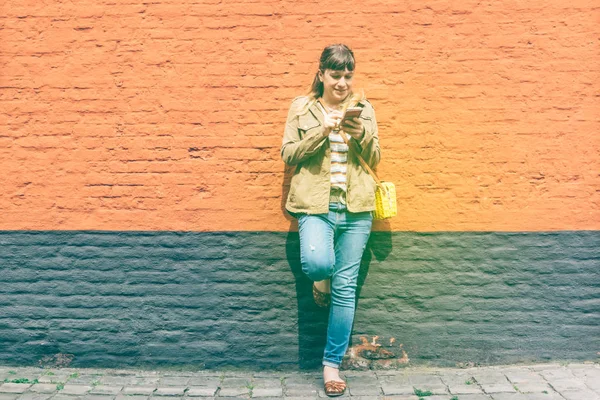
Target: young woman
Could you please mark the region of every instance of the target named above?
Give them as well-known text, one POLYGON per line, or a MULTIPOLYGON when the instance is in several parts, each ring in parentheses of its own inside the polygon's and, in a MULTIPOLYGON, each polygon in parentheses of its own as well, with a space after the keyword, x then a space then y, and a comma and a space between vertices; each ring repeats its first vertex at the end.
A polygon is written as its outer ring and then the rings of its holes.
POLYGON ((378 164, 380 157, 377 125, 373 107, 364 97, 353 94, 352 85, 355 63, 353 52, 342 43, 325 47, 309 95, 294 98, 288 115, 281 148, 281 155, 284 162, 295 167, 285 208, 298 219, 302 270, 314 282, 313 293, 317 305, 330 307, 327 337, 323 360, 325 391, 328 396, 343 395, 347 386, 339 375, 339 366, 348 347, 354 317, 356 287, 361 258, 370 234, 372 219, 371 211, 375 209, 375 182, 359 163, 357 153, 373 168, 378 164), (349 105, 363 108, 360 117, 342 121, 343 111, 349 105), (348 143, 341 137, 345 132, 348 143))

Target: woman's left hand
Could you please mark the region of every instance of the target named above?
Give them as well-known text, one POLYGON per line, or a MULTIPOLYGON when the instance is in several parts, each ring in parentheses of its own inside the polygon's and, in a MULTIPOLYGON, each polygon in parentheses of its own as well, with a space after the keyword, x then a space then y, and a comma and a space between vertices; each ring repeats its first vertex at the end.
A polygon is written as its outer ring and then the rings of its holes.
POLYGON ((365 130, 364 126, 360 118, 350 118, 345 120, 343 124, 341 125, 340 129, 351 136, 358 141, 362 140, 363 136, 364 136, 365 130))

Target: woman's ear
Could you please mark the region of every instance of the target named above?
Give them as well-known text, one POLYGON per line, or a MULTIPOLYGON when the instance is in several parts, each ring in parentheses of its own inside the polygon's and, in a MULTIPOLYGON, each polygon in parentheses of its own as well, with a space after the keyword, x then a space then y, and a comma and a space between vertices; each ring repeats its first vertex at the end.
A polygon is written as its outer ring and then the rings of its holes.
POLYGON ((318 77, 320 82, 322 83, 323 81, 323 72, 320 70, 319 69, 317 75, 318 77))

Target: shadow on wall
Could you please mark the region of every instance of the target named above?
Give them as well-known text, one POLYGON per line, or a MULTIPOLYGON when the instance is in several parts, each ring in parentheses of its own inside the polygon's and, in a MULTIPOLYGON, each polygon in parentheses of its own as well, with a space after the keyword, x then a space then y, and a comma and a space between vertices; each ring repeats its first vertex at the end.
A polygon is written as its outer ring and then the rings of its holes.
MULTIPOLYGON (((286 240, 286 254, 287 260, 296 282, 296 293, 298 312, 298 337, 299 349, 298 360, 300 369, 309 370, 320 368, 326 339, 329 308, 318 308, 314 302, 312 295, 312 281, 303 273, 300 258, 300 247, 297 220, 286 211, 285 204, 289 190, 290 179, 294 172, 295 167, 285 166, 282 188, 281 210, 290 223, 286 240)), ((365 283, 371 262, 374 258, 378 261, 384 261, 392 250, 392 242, 391 229, 388 222, 384 221, 378 225, 383 228, 384 231, 372 232, 362 258, 357 285, 357 309, 362 288, 365 283)), ((350 343, 349 348, 354 344, 350 343)))

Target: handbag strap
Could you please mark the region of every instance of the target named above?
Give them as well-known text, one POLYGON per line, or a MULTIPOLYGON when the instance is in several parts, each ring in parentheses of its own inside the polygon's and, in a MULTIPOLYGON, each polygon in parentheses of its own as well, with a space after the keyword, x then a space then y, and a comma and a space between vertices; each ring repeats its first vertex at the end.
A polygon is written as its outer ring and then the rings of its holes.
POLYGON ((344 141, 349 147, 353 147, 353 149, 360 163, 367 172, 372 176, 375 181, 377 185, 383 189, 381 182, 375 173, 366 162, 362 157, 359 151, 356 147, 356 143, 350 142, 348 138, 346 133, 342 130, 338 132, 344 141))
MULTIPOLYGON (((357 156, 358 160, 363 167, 371 176, 375 181, 378 187, 384 189, 379 179, 375 173, 366 162, 362 157, 359 150, 355 147, 357 143, 350 142, 347 135, 343 130, 339 130, 338 132, 344 141, 349 147, 353 149, 357 156)), ((327 113, 322 104, 319 101, 318 103, 325 117, 327 113)), ((347 109, 349 105, 343 106, 343 113, 347 109)))

